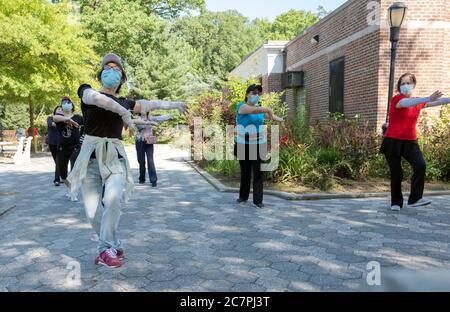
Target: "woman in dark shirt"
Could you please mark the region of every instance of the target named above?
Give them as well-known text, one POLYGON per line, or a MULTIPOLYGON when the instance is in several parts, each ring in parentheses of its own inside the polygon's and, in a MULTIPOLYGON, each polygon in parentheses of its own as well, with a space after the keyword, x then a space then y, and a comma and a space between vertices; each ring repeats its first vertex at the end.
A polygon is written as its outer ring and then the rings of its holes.
POLYGON ((157 109, 175 109, 184 110, 184 103, 178 102, 152 101, 141 100, 135 101, 116 97, 127 78, 120 57, 114 54, 108 54, 103 58, 101 71, 97 75, 103 86, 100 92, 94 90, 88 85, 84 84, 78 89, 85 126, 85 135, 82 148, 74 169, 68 177, 67 182, 72 194, 81 189, 86 213, 88 219, 98 235, 99 241, 97 250, 99 254, 94 263, 114 268, 121 267, 124 256, 123 246, 117 235, 122 206, 131 196, 134 184, 128 160, 121 139, 124 126, 134 134, 135 126, 131 117, 132 113, 145 113, 157 109))
POLYGON ((70 160, 71 168, 73 168, 80 149, 80 141, 81 133, 80 129, 83 124, 83 117, 74 113, 75 108, 73 102, 67 97, 62 97, 61 104, 62 114, 58 113, 54 115, 53 120, 56 124, 59 135, 59 139, 57 153, 57 162, 60 176, 63 181, 66 180, 68 173, 68 165, 70 160))
POLYGON ((57 114, 62 115, 62 110, 60 105, 54 108, 53 115, 47 118, 47 127, 48 141, 47 143, 49 146, 50 151, 55 164, 55 169, 54 180, 53 182, 55 186, 59 186, 61 181, 60 182, 60 177, 57 162, 57 154, 58 146, 60 139, 60 135, 57 129, 56 123, 53 120, 53 116, 57 114))

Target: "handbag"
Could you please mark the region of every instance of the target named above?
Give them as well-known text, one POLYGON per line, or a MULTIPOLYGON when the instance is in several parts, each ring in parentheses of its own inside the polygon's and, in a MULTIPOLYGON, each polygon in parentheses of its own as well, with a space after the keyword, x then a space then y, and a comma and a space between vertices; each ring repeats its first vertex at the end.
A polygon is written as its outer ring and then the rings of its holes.
POLYGON ((157 142, 157 137, 153 135, 153 133, 152 128, 145 128, 142 133, 142 138, 146 144, 156 144, 157 142))

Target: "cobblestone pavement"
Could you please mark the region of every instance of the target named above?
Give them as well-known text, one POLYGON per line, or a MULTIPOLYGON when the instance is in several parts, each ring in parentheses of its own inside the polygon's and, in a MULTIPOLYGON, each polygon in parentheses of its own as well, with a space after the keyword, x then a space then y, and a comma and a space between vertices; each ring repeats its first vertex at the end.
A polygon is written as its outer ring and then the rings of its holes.
MULTIPOLYGON (((11 165, 0 164, 0 208, 16 207, 0 216, 0 291, 337 291, 359 290, 366 284, 367 263, 378 260, 382 268, 407 268, 411 269, 450 268, 450 196, 435 197, 433 206, 394 213, 387 210, 387 199, 335 200, 308 202, 291 202, 268 196, 264 199, 267 207, 261 211, 248 205, 237 206, 234 202, 236 195, 219 193, 185 163, 180 160, 181 154, 165 146, 156 146, 156 157, 159 179, 158 188, 154 189, 149 185, 137 186, 134 198, 126 207, 120 225, 120 234, 123 239, 127 258, 122 268, 110 269, 95 266, 96 237, 86 220, 82 203, 74 203, 65 199, 65 188, 52 186, 52 158, 33 159, 32 164, 14 170, 11 165), (81 284, 76 284, 77 268, 80 267, 81 284)), ((137 168, 134 151, 128 148, 133 168, 137 168)))

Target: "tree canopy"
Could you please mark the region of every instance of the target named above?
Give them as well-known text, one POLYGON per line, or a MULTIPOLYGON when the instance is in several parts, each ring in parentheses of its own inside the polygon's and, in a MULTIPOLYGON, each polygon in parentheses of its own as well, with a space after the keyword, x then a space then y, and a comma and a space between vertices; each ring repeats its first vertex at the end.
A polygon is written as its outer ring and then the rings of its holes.
POLYGON ((74 96, 80 80, 88 81, 92 71, 90 61, 95 58, 90 41, 81 36, 77 25, 71 23, 69 17, 70 7, 65 3, 53 5, 41 0, 0 0, 0 50, 2 54, 0 58, 0 105, 27 105, 29 110, 30 125, 34 125, 34 112, 45 107, 49 108, 57 104, 62 95, 74 96))
POLYGON ((246 17, 236 11, 229 11, 225 12, 206 12, 198 16, 190 16, 184 17, 175 22, 173 26, 173 32, 184 38, 198 53, 199 57, 195 66, 200 73, 207 81, 211 82, 224 81, 232 69, 241 62, 243 57, 250 53, 264 42, 264 39, 246 17))
MULTIPOLYGON (((272 23, 266 19, 256 19, 254 22, 255 26, 261 31, 265 39, 274 40, 291 40, 301 33, 309 27, 319 21, 320 19, 319 15, 315 13, 302 10, 289 10, 289 11, 278 16, 276 18, 273 23, 272 23)), ((319 12, 323 15, 327 14, 322 11, 319 12)), ((322 8, 319 7, 319 11, 324 9, 322 8)))
MULTIPOLYGON (((220 89, 231 70, 241 62, 243 58, 268 40, 290 40, 328 13, 321 7, 317 13, 292 10, 277 17, 274 22, 263 19, 250 20, 236 11, 210 12, 206 10, 204 0, 20 0, 0 0, 0 105, 25 106, 28 110, 30 123, 34 123, 35 115, 42 112, 48 114, 63 95, 75 97, 78 85, 85 82, 96 83, 93 78, 98 70, 102 56, 107 53, 114 52, 122 57, 129 80, 128 88, 123 88, 124 94, 132 89, 137 96, 144 98, 186 100, 209 90, 220 89)), ((0 119, 14 112, 3 108, 0 112, 0 119)), ((22 120, 8 117, 9 120, 22 120)))

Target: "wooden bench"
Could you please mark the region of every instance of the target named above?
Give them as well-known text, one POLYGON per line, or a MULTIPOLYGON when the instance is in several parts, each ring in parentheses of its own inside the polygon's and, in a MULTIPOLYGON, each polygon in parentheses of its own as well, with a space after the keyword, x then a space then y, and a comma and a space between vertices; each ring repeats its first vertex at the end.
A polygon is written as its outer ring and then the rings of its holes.
POLYGON ((28 137, 25 142, 25 137, 21 137, 17 145, 11 144, 3 145, 2 152, 3 157, 8 159, 12 159, 14 165, 19 165, 25 163, 31 163, 31 144, 33 137, 28 137))

